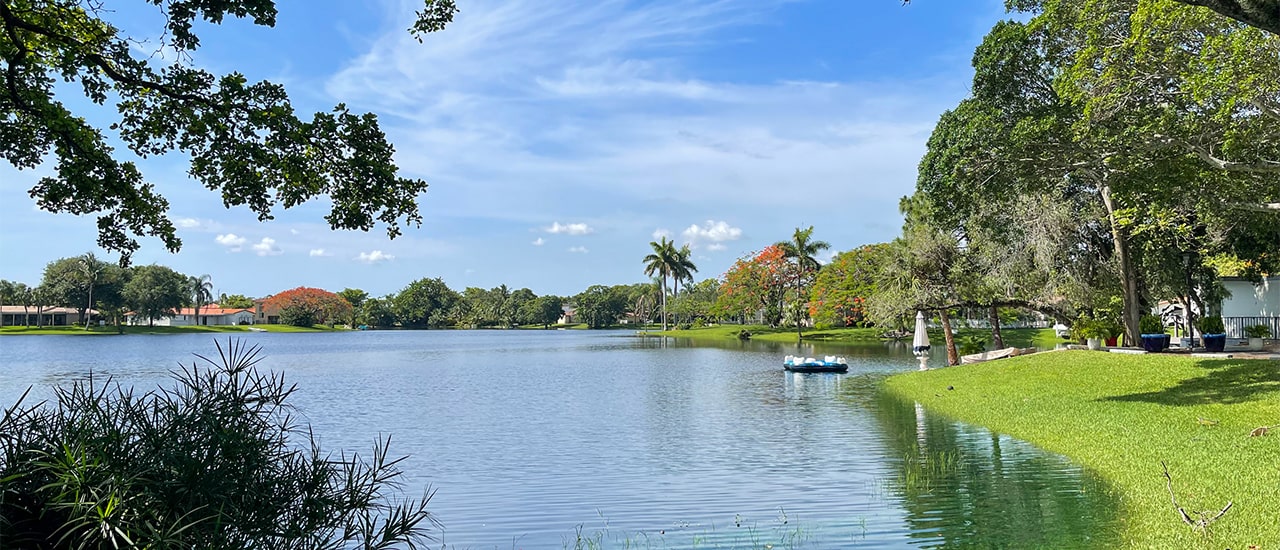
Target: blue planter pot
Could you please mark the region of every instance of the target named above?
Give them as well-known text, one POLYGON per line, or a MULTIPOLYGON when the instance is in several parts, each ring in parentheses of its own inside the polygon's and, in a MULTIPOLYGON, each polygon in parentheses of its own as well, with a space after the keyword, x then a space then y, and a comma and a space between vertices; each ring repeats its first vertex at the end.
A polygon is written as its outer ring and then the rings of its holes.
POLYGON ((1142 347, 1145 350, 1152 353, 1159 352, 1168 347, 1169 337, 1167 334, 1142 334, 1140 336, 1142 347))
POLYGON ((1211 352, 1221 352, 1224 350, 1226 341, 1226 333, 1222 334, 1206 334, 1202 335, 1202 338, 1206 351, 1211 352))

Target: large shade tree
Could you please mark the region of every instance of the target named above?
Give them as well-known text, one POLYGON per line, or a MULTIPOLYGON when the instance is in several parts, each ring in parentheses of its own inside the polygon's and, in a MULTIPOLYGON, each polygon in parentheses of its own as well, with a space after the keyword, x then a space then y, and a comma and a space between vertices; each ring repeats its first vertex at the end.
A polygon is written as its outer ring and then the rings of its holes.
POLYGON ((187 277, 165 266, 155 265, 147 265, 133 267, 133 275, 125 285, 123 291, 125 305, 134 311, 137 316, 146 318, 149 326, 154 325, 154 320, 171 316, 189 300, 187 277))
MULTIPOLYGON (((400 233, 401 223, 417 224, 422 219, 414 199, 427 187, 421 180, 400 177, 392 159, 394 151, 373 115, 352 112, 343 104, 309 117, 295 111, 282 85, 266 81, 250 82, 242 73, 213 74, 194 62, 191 55, 202 44, 196 32, 205 23, 219 24, 228 16, 270 27, 277 21, 276 3, 271 0, 148 0, 161 10, 164 27, 156 30, 160 38, 144 48, 113 24, 115 0, 7 0, 0 3, 0 57, 5 61, 0 77, 0 156, 18 169, 35 169, 48 161, 52 174, 40 178, 29 192, 39 208, 52 212, 98 216, 98 245, 128 255, 139 247, 136 237, 157 236, 171 252, 182 246, 167 212, 168 203, 138 169, 109 143, 116 140, 140 158, 177 151, 190 158, 189 175, 203 186, 219 192, 225 206, 246 206, 264 220, 271 218, 275 207, 290 208, 315 197, 327 197, 333 205, 325 220, 334 228, 367 230, 382 222, 392 238, 400 233), (69 108, 77 89, 93 104, 113 104, 119 116, 107 128, 91 124, 87 113, 69 108), (158 48, 175 56, 171 62, 158 62, 150 53, 158 48)), ((416 36, 443 28, 456 12, 453 0, 426 0, 409 30, 416 36)))
MULTIPOLYGON (((1222 15, 1275 34, 1280 34, 1280 0, 1169 0, 1193 6, 1203 7, 1222 15)), ((1026 5, 1036 0, 1005 0, 1008 5, 1026 5)), ((904 0, 904 4, 911 1, 904 0)))
MULTIPOLYGON (((920 191, 927 194, 943 230, 959 229, 966 245, 974 228, 999 229, 999 224, 973 225, 972 221, 995 205, 1036 196, 1082 206, 1082 226, 1106 229, 1100 238, 1079 243, 1109 248, 1102 260, 1115 269, 1124 306, 1122 321, 1131 342, 1136 340, 1139 316, 1149 300, 1146 250, 1176 234, 1209 237, 1172 239, 1182 251, 1202 258, 1230 243, 1274 240, 1267 221, 1239 214, 1247 210, 1269 210, 1268 204, 1278 200, 1280 89, 1280 38, 1208 13, 1160 0, 1097 2, 1018 2, 1015 7, 1032 11, 1029 21, 999 23, 975 53, 974 95, 941 119, 921 169, 920 191)), ((1251 254, 1253 262, 1267 260, 1266 254, 1251 254)))

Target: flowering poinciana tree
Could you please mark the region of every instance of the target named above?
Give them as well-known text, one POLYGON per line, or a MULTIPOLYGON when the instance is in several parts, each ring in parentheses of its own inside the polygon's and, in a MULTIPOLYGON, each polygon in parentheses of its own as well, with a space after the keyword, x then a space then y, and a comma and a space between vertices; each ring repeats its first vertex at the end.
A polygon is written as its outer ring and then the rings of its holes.
POLYGON ((751 317, 762 310, 765 323, 775 327, 781 320, 783 300, 792 265, 786 260, 784 250, 774 244, 758 252, 742 257, 724 274, 720 293, 713 310, 718 315, 751 317))
POLYGON ((333 324, 350 319, 353 313, 353 308, 347 300, 337 294, 316 288, 300 287, 276 294, 265 301, 264 307, 270 310, 279 309, 281 323, 297 326, 310 326, 316 324, 333 324))
POLYGON ((817 322, 851 326, 867 322, 864 301, 876 291, 876 283, 890 245, 879 243, 865 246, 839 254, 819 272, 813 286, 810 304, 810 314, 817 322))

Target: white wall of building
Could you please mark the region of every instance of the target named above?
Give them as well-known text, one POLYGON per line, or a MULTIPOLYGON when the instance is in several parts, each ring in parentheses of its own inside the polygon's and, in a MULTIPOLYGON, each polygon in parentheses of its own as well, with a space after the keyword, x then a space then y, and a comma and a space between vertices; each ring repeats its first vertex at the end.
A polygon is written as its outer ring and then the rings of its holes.
POLYGON ((1272 276, 1262 280, 1262 284, 1256 285, 1246 280, 1224 280, 1223 285, 1230 292, 1231 296, 1223 301, 1221 316, 1226 317, 1275 317, 1280 316, 1280 276, 1272 276))

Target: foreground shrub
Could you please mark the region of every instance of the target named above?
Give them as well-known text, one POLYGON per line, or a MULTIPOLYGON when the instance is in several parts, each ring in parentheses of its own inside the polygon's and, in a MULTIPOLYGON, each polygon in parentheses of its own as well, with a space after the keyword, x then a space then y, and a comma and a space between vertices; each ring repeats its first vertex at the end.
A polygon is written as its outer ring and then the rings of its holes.
POLYGON ((344 451, 336 455, 321 452, 308 426, 295 423, 286 400, 297 387, 285 383, 282 375, 257 371, 260 348, 233 341, 218 347, 218 362, 197 355, 200 361, 173 373, 174 387, 138 395, 114 383, 93 378, 55 389, 56 403, 22 407, 22 399, 0 418, 0 548, 197 548, 201 549, 268 548, 324 549, 414 547, 426 540, 435 521, 426 509, 430 493, 417 500, 399 498, 400 459, 387 459, 388 438, 376 441, 368 458, 344 451))

